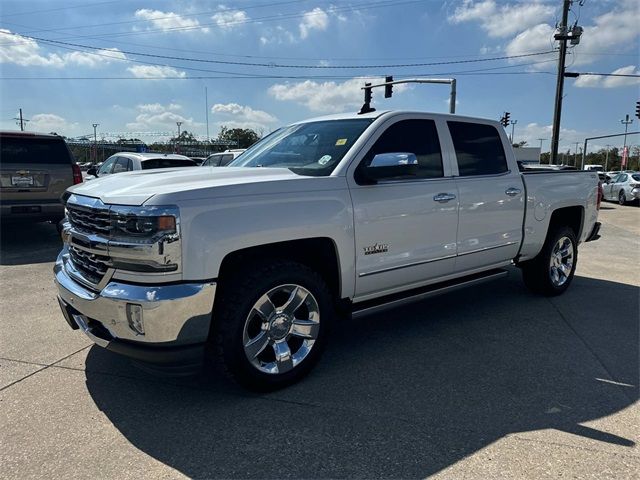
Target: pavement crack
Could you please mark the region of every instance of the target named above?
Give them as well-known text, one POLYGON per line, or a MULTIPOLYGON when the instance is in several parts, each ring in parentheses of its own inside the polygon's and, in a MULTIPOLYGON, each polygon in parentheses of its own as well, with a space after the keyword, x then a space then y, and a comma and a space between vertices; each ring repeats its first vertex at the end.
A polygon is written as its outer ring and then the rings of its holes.
MULTIPOLYGON (((92 346, 88 345, 63 357, 50 364, 43 365, 43 366, 35 371, 23 377, 0 388, 0 392, 1 392, 29 378, 36 374, 56 365, 57 363, 61 362, 82 351, 92 346)), ((33 364, 36 365, 41 365, 43 364, 33 364)), ((28 362, 22 362, 25 363, 30 363, 28 362)), ((9 360, 8 358, 4 360, 9 360)))

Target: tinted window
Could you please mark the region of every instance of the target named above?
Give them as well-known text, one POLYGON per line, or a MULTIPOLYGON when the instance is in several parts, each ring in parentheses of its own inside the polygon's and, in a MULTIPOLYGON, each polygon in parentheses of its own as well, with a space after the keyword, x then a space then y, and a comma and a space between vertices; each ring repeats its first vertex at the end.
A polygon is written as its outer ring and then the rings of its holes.
POLYGON ((6 137, 4 136, 0 138, 0 160, 4 163, 39 164, 72 164, 72 159, 64 141, 60 138, 40 138, 18 137, 6 137))
POLYGON ((632 177, 632 179, 636 181, 640 181, 640 174, 633 174, 632 177))
POLYGON ((456 154, 460 176, 491 175, 503 173, 508 171, 503 145, 498 132, 495 127, 488 125, 464 122, 457 122, 449 121, 448 125, 452 138, 456 154))
POLYGON ((385 153, 412 153, 416 155, 418 162, 418 173, 417 178, 437 178, 443 176, 443 166, 440 146, 435 123, 431 120, 404 120, 391 125, 379 138, 360 165, 359 169, 369 165, 373 159, 375 155, 385 153))
POLYGON ((222 155, 211 155, 207 160, 205 163, 206 166, 219 166, 222 155))
POLYGON ((112 156, 105 161, 98 171, 98 175, 110 174, 114 164, 116 161, 118 157, 114 156, 112 156))
POLYGON ((220 162, 220 166, 226 166, 233 161, 234 157, 233 158, 233 154, 227 154, 222 156, 220 162))
POLYGON ((616 183, 622 183, 626 182, 628 177, 627 174, 620 174, 616 180, 616 183))
POLYGON ((150 159, 142 161, 142 169, 171 168, 178 167, 197 166, 196 162, 192 160, 186 159, 179 159, 159 158, 157 159, 150 159))
POLYGON ((117 159, 114 165, 112 173, 117 173, 124 172, 130 170, 131 170, 131 161, 129 158, 123 157, 117 157, 117 159))

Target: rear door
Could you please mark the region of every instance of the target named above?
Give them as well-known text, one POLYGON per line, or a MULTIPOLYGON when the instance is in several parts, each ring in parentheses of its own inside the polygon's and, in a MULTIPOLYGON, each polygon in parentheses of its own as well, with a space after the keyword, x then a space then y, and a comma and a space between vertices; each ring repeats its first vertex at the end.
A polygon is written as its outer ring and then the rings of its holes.
POLYGON ((507 141, 506 136, 490 123, 486 124, 461 120, 459 121, 447 121, 457 165, 458 173, 456 180, 459 197, 459 213, 458 220, 456 272, 464 272, 487 267, 511 260, 517 255, 521 243, 525 203, 524 187, 521 175, 517 169, 510 170, 502 141, 507 141))
POLYGON ((22 135, 3 135, 0 139, 0 189, 2 201, 58 202, 65 189, 73 185, 72 157, 63 139, 59 137, 50 137, 22 135))

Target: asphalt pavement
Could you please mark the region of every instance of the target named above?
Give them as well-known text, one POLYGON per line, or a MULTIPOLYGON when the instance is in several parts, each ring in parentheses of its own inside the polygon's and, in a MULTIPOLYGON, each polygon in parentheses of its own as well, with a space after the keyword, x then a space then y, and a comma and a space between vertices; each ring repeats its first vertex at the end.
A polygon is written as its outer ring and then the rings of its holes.
POLYGON ((159 378, 138 370, 127 360, 96 347, 79 332, 70 330, 58 309, 51 269, 60 244, 54 225, 2 228, 0 245, 0 478, 443 478, 637 478, 640 467, 639 347, 640 287, 640 208, 604 203, 601 211, 602 239, 581 246, 575 280, 567 294, 549 300, 526 291, 516 268, 504 279, 374 316, 340 323, 320 364, 307 379, 288 389, 265 395, 250 394, 212 372, 193 378, 159 378))

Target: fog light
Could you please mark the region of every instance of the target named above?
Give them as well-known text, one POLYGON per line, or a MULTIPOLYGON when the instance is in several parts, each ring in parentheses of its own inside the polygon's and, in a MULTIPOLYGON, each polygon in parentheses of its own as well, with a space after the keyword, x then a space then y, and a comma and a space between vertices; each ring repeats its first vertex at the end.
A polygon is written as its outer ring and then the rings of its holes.
POLYGON ((126 311, 129 327, 133 330, 140 335, 145 335, 144 327, 143 314, 143 309, 141 305, 126 303, 126 311))

